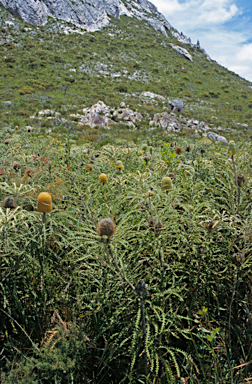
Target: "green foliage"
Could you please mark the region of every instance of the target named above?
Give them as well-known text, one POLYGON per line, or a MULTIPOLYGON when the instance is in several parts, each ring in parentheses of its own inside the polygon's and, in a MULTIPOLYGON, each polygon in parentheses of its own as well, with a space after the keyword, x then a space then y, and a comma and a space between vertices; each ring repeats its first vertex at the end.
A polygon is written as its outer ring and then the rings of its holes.
POLYGON ((250 287, 251 252, 251 146, 236 142, 236 149, 230 160, 227 148, 201 139, 197 141, 170 136, 183 150, 179 157, 174 148, 163 142, 160 151, 150 137, 144 155, 138 156, 144 142, 136 144, 130 142, 125 146, 108 143, 98 148, 87 145, 79 147, 67 136, 64 141, 38 138, 22 129, 10 135, 7 128, 3 138, 11 141, 9 145, 0 144, 2 163, 1 171, 0 197, 13 196, 17 203, 16 209, 0 208, 1 284, 1 338, 4 342, 2 383, 21 382, 88 382, 179 383, 181 377, 190 377, 191 383, 228 382, 241 383, 249 376, 249 367, 245 365, 238 369, 241 355, 245 364, 252 359, 249 341, 251 336, 250 317, 251 306, 250 287), (44 217, 36 211, 36 197, 41 190, 51 192, 53 200, 53 211, 44 217), (110 239, 99 236, 96 228, 99 219, 112 217, 116 224, 116 231, 110 239), (148 295, 142 299, 134 288, 140 280, 148 284, 148 295), (164 176, 173 172, 173 189, 163 190, 161 183, 164 176), (104 186, 97 181, 100 173, 108 174, 108 183, 104 186), (15 172, 12 167, 13 160, 21 162, 21 169, 15 172), (119 158, 124 165, 123 171, 115 168, 119 158), (143 156, 149 156, 149 162, 144 161, 143 156), (190 153, 184 150, 190 144, 190 153))

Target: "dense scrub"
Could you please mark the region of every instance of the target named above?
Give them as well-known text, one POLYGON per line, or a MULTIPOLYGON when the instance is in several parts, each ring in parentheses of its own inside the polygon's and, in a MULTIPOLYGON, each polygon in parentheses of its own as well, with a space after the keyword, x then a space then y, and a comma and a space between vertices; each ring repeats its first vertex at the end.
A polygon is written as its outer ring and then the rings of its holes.
POLYGON ((90 145, 81 147, 73 146, 68 138, 61 142, 50 137, 37 139, 33 133, 20 130, 13 132, 7 129, 0 144, 1 162, 0 197, 6 207, 6 196, 14 197, 13 208, 0 208, 1 288, 1 320, 0 335, 3 347, 1 351, 1 377, 3 383, 195 383, 244 383, 250 376, 251 334, 251 145, 243 142, 223 147, 203 137, 196 140, 169 136, 171 142, 156 142, 152 138, 140 144, 105 145, 98 150, 90 145), (49 192, 54 200, 52 213, 36 212, 38 192, 49 192), (113 219, 117 228, 104 229, 100 220, 107 218, 113 219), (107 177, 98 178, 104 172, 107 177))

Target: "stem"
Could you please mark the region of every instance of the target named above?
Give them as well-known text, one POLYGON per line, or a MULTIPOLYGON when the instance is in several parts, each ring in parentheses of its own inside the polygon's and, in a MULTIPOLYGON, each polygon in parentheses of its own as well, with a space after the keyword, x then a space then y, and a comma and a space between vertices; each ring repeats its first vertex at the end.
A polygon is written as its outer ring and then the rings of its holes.
POLYGON ((238 185, 237 174, 235 164, 233 157, 233 156, 232 154, 231 158, 233 166, 233 168, 235 179, 235 183, 238 191, 238 195, 237 204, 238 205, 237 209, 237 213, 239 212, 240 198, 240 187, 238 185))
POLYGON ((120 275, 123 280, 135 291, 135 288, 131 282, 130 284, 130 281, 125 277, 118 264, 119 263, 117 263, 112 251, 109 243, 107 243, 107 246, 109 253, 113 260, 114 264, 120 275))
POLYGON ((238 268, 236 268, 236 270, 234 282, 232 294, 229 310, 229 315, 228 332, 228 340, 229 344, 228 345, 230 351, 231 345, 231 322, 232 306, 235 294, 235 291, 237 282, 238 274, 238 268))
POLYGON ((25 334, 30 341, 34 348, 39 352, 40 352, 40 351, 36 345, 32 340, 27 333, 23 328, 15 319, 2 309, 0 307, 0 311, 1 311, 13 321, 17 324, 17 325, 25 334))
POLYGON ((142 320, 143 330, 143 341, 145 352, 143 353, 144 361, 144 373, 147 378, 148 372, 147 362, 146 345, 146 322, 145 313, 144 302, 144 298, 142 297, 140 297, 141 309, 142 320))

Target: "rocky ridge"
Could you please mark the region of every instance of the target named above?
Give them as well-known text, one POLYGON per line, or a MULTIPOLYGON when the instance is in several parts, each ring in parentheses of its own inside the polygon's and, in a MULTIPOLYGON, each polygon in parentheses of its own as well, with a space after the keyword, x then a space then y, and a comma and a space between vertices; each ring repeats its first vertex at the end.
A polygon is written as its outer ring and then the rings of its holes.
POLYGON ((153 4, 147 0, 128 1, 116 0, 80 0, 76 1, 66 0, 44 0, 40 1, 34 0, 0 0, 0 4, 14 15, 19 17, 29 23, 39 26, 46 24, 48 17, 52 17, 69 22, 90 32, 95 31, 109 24, 109 17, 119 17, 122 15, 126 15, 130 17, 135 17, 146 21, 155 29, 165 35, 171 26, 162 14, 158 12, 157 8, 153 4))
MULTIPOLYGON (((146 21, 157 31, 167 37, 167 31, 170 31, 173 36, 180 42, 194 46, 191 42, 191 39, 174 29, 162 14, 157 10, 156 6, 147 0, 65 0, 12 0, 0 0, 0 5, 10 12, 15 16, 19 17, 26 22, 30 23, 37 26, 42 26, 46 24, 49 17, 55 18, 72 24, 81 29, 84 29, 89 32, 94 32, 109 24, 110 17, 119 17, 124 15, 146 21)), ((189 53, 183 48, 175 46, 179 53, 191 60, 189 53)), ((203 49, 201 50, 209 57, 203 49)))

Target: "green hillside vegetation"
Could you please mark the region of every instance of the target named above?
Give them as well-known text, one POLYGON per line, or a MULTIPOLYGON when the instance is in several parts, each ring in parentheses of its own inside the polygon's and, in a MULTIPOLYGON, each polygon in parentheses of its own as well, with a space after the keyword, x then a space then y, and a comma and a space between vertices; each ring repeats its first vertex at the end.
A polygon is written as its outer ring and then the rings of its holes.
POLYGON ((126 17, 112 20, 108 27, 96 32, 88 33, 68 24, 51 19, 44 27, 35 27, 15 18, 15 24, 5 23, 13 17, 0 6, 0 202, 0 383, 115 384, 190 384, 243 384, 252 380, 252 322, 251 271, 252 263, 251 170, 252 84, 207 58, 200 49, 178 42, 171 34, 166 38, 144 22, 126 17), (206 122, 213 131, 217 130, 230 141, 226 146, 212 141, 196 129, 183 128, 177 133, 149 124, 155 114, 168 111, 167 104, 170 99, 183 99, 184 111, 176 115, 182 120, 195 119, 206 122), (116 110, 123 101, 131 110, 140 112, 144 119, 134 121, 135 127, 126 124, 109 112, 117 124, 101 128, 80 124, 79 114, 100 100, 116 110), (180 55, 171 47, 170 43, 184 47, 192 55, 193 63, 180 55), (161 95, 166 99, 142 97, 144 91, 161 95))
MULTIPOLYGON (((14 25, 5 24, 10 13, 0 8, 1 22, 0 36, 1 44, 0 64, 1 68, 0 112, 2 124, 11 128, 15 126, 32 125, 39 133, 44 134, 47 128, 52 128, 55 136, 69 134, 78 142, 90 142, 99 139, 99 133, 79 127, 76 119, 69 117, 69 114, 78 113, 84 106, 90 106, 100 100, 111 106, 118 107, 123 100, 132 108, 141 111, 145 118, 138 128, 148 128, 146 120, 157 112, 161 112, 166 101, 143 101, 140 95, 144 91, 150 91, 168 98, 182 98, 185 105, 183 116, 205 121, 213 128, 220 127, 226 131, 243 135, 251 134, 252 118, 252 91, 250 83, 212 61, 208 61, 206 56, 200 49, 178 42, 169 32, 169 38, 164 37, 145 22, 123 16, 119 19, 113 19, 107 27, 97 32, 80 34, 81 30, 66 23, 58 23, 52 19, 43 27, 36 27, 17 19, 14 25), (59 112, 68 122, 54 124, 46 119, 30 119, 31 116, 46 108, 59 112), (180 55, 171 47, 170 43, 186 48, 193 57, 193 62, 180 55), (10 100, 14 103, 7 109, 4 105, 5 100, 10 100), (64 29, 77 30, 66 35, 64 29)), ((120 137, 129 137, 134 135, 128 129, 117 132, 115 126, 108 135, 120 137)))
POLYGON ((191 383, 243 383, 250 377, 252 352, 251 347, 251 192, 251 145, 231 142, 226 148, 213 143, 208 139, 182 139, 170 134, 170 143, 158 143, 149 139, 137 145, 129 141, 127 145, 105 145, 97 151, 92 145, 76 146, 68 139, 64 142, 50 138, 36 138, 35 133, 20 129, 12 134, 5 130, 0 144, 1 164, 0 196, 4 206, 0 209, 1 245, 1 328, 0 335, 3 347, 1 354, 1 383, 184 383, 186 379, 191 383), (52 207, 47 195, 45 214, 41 212, 42 201, 40 196, 37 212, 37 197, 40 192, 48 192, 52 197, 52 207))

